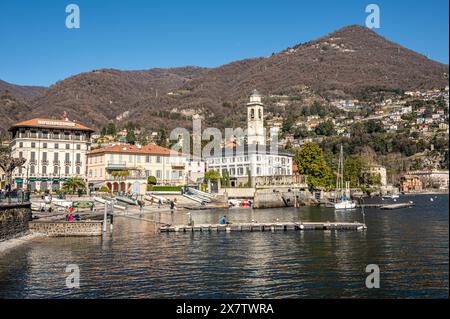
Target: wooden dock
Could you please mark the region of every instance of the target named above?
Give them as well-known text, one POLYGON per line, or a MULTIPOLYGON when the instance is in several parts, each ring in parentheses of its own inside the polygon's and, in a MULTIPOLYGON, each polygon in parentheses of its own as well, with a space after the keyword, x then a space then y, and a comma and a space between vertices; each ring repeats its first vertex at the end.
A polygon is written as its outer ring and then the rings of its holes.
POLYGON ((192 226, 186 225, 168 225, 160 227, 160 232, 185 232, 183 233, 192 232, 210 232, 215 231, 219 232, 244 231, 257 232, 272 231, 270 232, 279 231, 315 230, 363 230, 367 229, 365 224, 357 222, 281 222, 275 223, 239 223, 226 225, 214 224, 200 224, 192 226))

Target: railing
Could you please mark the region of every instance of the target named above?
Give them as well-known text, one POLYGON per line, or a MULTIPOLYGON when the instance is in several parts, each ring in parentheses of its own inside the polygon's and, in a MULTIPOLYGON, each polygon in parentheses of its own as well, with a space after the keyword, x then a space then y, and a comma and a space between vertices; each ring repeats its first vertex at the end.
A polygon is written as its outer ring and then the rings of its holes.
POLYGON ((13 190, 15 191, 7 192, 0 192, 0 206, 4 205, 13 204, 18 204, 29 203, 30 201, 30 193, 19 190, 13 190))
POLYGON ((126 162, 108 162, 107 165, 108 168, 126 168, 126 162))

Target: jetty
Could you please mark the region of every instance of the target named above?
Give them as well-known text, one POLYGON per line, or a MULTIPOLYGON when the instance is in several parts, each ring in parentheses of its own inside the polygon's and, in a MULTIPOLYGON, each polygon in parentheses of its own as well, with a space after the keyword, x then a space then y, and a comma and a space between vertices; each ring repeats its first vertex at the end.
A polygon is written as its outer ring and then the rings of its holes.
POLYGON ((160 232, 166 233, 175 232, 182 232, 186 233, 191 232, 227 232, 236 231, 241 232, 245 231, 254 232, 262 232, 269 231, 273 232, 278 231, 292 231, 315 230, 351 230, 358 231, 367 229, 365 224, 357 222, 275 222, 271 223, 240 223, 224 225, 218 224, 205 224, 183 225, 166 225, 159 228, 160 232))

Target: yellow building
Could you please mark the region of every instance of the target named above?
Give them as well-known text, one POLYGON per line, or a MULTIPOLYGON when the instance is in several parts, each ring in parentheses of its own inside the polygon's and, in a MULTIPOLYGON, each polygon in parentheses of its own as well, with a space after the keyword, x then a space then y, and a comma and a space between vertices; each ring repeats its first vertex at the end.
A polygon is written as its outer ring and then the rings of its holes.
POLYGON ((96 190, 104 186, 108 187, 111 192, 119 192, 141 194, 145 192, 147 185, 147 178, 153 175, 156 179, 158 184, 171 185, 184 185, 192 181, 195 173, 204 174, 204 165, 200 162, 197 167, 192 167, 195 163, 188 160, 187 156, 173 152, 169 149, 152 144, 144 146, 137 146, 126 144, 120 144, 109 147, 93 150, 88 153, 88 183, 91 190, 96 190))

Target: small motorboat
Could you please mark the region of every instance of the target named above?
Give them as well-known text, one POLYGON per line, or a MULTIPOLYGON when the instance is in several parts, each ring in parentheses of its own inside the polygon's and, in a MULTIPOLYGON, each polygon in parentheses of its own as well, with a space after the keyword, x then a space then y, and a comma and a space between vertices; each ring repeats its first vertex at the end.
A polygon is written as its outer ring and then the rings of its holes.
POLYGON ((346 198, 335 203, 334 206, 335 210, 348 210, 355 209, 357 205, 356 201, 348 200, 346 198))
POLYGON ((138 200, 128 196, 117 196, 116 199, 118 201, 123 202, 127 204, 134 205, 139 205, 139 204, 138 200))

